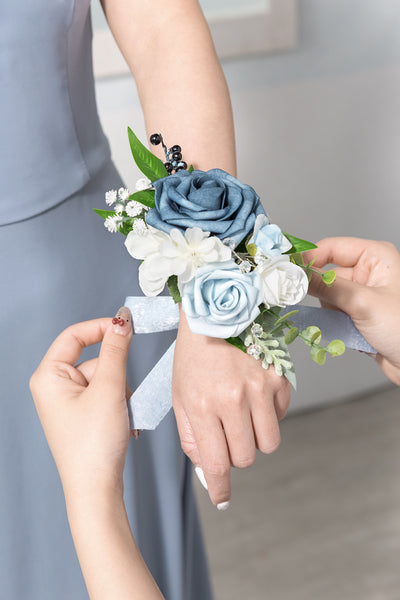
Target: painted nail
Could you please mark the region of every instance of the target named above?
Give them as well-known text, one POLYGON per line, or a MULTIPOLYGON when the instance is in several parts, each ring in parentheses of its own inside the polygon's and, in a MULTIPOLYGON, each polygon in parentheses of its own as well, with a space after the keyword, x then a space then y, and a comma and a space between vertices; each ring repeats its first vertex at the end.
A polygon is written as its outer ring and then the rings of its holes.
POLYGON ((130 310, 126 307, 121 307, 118 311, 116 315, 112 320, 113 327, 113 331, 118 334, 124 336, 128 335, 133 327, 132 318, 130 310))
POLYGON ((220 511, 226 511, 229 507, 230 503, 231 502, 227 501, 225 502, 224 502, 217 504, 217 509, 220 511))
POLYGON ((203 487, 207 490, 208 490, 208 488, 206 480, 202 468, 198 466, 199 467, 195 467, 195 473, 203 487))
POLYGON ((138 439, 140 432, 138 429, 135 429, 131 430, 131 437, 132 437, 136 440, 138 439))

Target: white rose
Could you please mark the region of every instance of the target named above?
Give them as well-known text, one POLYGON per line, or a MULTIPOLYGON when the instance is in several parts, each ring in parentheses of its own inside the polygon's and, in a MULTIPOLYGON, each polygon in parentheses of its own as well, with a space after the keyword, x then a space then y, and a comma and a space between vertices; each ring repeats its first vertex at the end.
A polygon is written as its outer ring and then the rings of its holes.
POLYGON ((304 270, 300 267, 292 263, 288 255, 280 255, 264 261, 255 268, 259 273, 262 281, 263 287, 264 302, 267 307, 278 306, 283 307, 296 304, 303 300, 307 293, 308 287, 308 280, 304 270))

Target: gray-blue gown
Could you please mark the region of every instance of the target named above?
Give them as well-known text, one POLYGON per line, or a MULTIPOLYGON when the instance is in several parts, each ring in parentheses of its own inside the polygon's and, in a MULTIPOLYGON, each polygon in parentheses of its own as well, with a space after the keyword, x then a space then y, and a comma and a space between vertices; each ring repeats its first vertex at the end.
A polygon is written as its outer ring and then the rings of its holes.
MULTIPOLYGON (((138 294, 137 266, 124 250, 120 236, 109 234, 91 208, 102 206, 105 190, 121 186, 120 177, 110 161, 109 148, 98 121, 92 75, 89 0, 0 0, 0 291, 1 354, 0 367, 1 404, 0 423, 0 597, 9 600, 79 600, 88 598, 67 523, 61 485, 28 390, 28 380, 53 338, 69 323, 115 313, 126 294, 138 294)), ((167 600, 205 600, 212 598, 192 487, 190 465, 181 450, 172 412, 155 432, 143 432, 138 441, 130 444, 125 475, 126 503, 134 533, 145 559, 167 600)), ((134 338, 129 365, 130 386, 136 386, 172 341, 169 333, 134 338)))

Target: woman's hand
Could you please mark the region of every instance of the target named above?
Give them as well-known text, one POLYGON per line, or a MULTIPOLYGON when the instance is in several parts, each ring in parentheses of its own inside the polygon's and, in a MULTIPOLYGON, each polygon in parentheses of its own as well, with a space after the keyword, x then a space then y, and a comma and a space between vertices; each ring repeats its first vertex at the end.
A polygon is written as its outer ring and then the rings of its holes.
POLYGON ((129 309, 121 308, 115 319, 99 319, 74 325, 63 331, 51 346, 31 380, 31 390, 44 431, 61 477, 67 502, 74 495, 90 495, 103 494, 108 491, 123 493, 123 471, 130 434, 126 397, 126 364, 132 333, 132 321, 129 309), (76 366, 83 348, 102 341, 99 358, 76 366))
POLYGON ((123 306, 113 320, 99 319, 73 325, 60 334, 48 351, 31 380, 31 389, 43 428, 62 480, 71 530, 82 571, 91 600, 107 600, 111 598, 160 600, 162 595, 146 566, 133 538, 123 500, 123 471, 130 434, 126 397, 126 363, 133 329, 130 311, 123 306), (102 341, 100 358, 75 366, 83 348, 102 341))
MULTIPOLYGON (((271 366, 266 372, 260 363, 223 340, 192 334, 189 329, 183 310, 181 316, 174 359, 173 386, 173 403, 183 450, 195 465, 202 469, 212 502, 221 510, 227 508, 231 493, 230 484, 230 465, 243 469, 255 463, 256 448, 265 453, 273 453, 280 444, 279 420, 285 416, 290 402, 290 385, 284 377, 279 377, 271 366)), ((196 469, 200 479, 204 481, 203 474, 196 469)))
POLYGON ((330 263, 338 265, 336 269, 337 277, 333 285, 329 288, 322 282, 320 277, 314 275, 310 284, 309 294, 319 298, 323 307, 342 310, 350 315, 359 331, 377 351, 375 358, 385 375, 394 383, 400 386, 400 254, 393 244, 356 238, 337 237, 324 239, 318 243, 318 248, 307 253, 306 262, 316 258, 314 266, 321 268, 330 263))

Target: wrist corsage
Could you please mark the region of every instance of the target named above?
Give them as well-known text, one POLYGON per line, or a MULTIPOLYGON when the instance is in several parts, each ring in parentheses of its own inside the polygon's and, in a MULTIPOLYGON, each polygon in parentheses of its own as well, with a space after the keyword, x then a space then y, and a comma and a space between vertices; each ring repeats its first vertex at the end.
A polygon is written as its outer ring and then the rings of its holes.
POLYGON ((283 310, 302 301, 307 294, 309 278, 314 270, 328 286, 335 280, 335 271, 320 272, 314 269, 312 263, 305 264, 302 253, 317 246, 282 231, 266 214, 255 190, 221 169, 215 168, 206 172, 194 169, 183 160, 181 147, 177 144, 168 149, 160 134, 153 134, 149 141, 154 145, 162 144, 166 159, 164 163, 149 151, 128 128, 129 140, 134 160, 144 176, 136 185, 137 191, 131 194, 125 189, 107 191, 105 198, 110 210, 95 210, 105 221, 106 228, 112 232, 119 232, 126 236, 125 245, 131 256, 142 261, 139 267, 139 284, 145 296, 158 296, 167 285, 174 302, 181 303, 192 332, 223 339, 260 361, 266 370, 273 364, 278 375, 284 375, 295 388, 296 382, 294 370, 288 347, 298 337, 310 348, 311 358, 320 365, 324 364, 327 353, 334 357, 343 354, 346 345, 340 340, 333 340, 326 346, 321 346, 322 331, 314 325, 298 330, 293 319, 298 310, 283 310))

